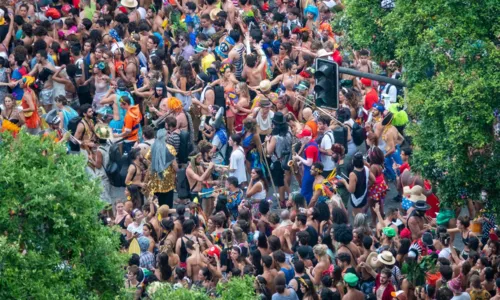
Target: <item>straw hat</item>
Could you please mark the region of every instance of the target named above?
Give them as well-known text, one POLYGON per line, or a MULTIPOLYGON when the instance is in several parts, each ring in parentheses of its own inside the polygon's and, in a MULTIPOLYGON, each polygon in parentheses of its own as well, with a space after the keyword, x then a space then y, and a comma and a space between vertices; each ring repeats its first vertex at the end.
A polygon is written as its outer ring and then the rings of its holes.
POLYGON ((125 7, 130 8, 136 8, 138 5, 138 1, 136 0, 121 0, 120 4, 125 7))
POLYGON ((328 52, 324 49, 319 49, 317 52, 317 56, 318 58, 328 56, 330 56, 334 53, 332 52, 328 52))
POLYGON ((219 8, 214 8, 210 11, 209 16, 210 14, 210 19, 213 21, 217 20, 217 14, 222 10, 219 8))
POLYGON ((425 201, 427 196, 423 195, 423 189, 421 186, 417 185, 416 185, 411 188, 410 191, 410 196, 408 199, 413 202, 415 203, 418 201, 425 201))
POLYGON ((368 256, 366 260, 366 264, 370 266, 374 270, 382 266, 382 263, 378 261, 378 254, 375 252, 371 252, 368 256))
POLYGON ((404 195, 409 197, 411 192, 411 190, 409 186, 404 186, 403 191, 403 195, 404 195))
POLYGON ((268 79, 261 81, 259 85, 259 90, 263 91, 261 92, 266 92, 270 90, 271 88, 271 84, 270 80, 266 80, 268 79))
POLYGON ((384 251, 378 255, 378 261, 383 264, 389 266, 394 265, 395 261, 395 259, 393 255, 390 251, 384 251))
POLYGON ((103 140, 107 140, 112 138, 112 131, 108 124, 98 123, 99 124, 95 125, 95 130, 94 128, 95 133, 98 138, 103 140))

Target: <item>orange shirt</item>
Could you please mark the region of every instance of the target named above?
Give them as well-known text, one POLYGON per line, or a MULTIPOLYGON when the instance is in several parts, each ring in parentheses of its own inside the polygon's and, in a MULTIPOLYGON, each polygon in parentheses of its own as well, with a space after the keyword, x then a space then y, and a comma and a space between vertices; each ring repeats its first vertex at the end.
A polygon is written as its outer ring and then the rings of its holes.
POLYGON ((311 130, 312 132, 312 139, 316 139, 318 130, 318 126, 316 122, 313 120, 309 120, 311 121, 307 121, 306 124, 311 130))
POLYGON ((138 133, 142 116, 138 105, 133 105, 135 106, 130 106, 126 113, 124 120, 124 128, 123 126, 122 131, 123 133, 127 129, 131 131, 131 134, 127 137, 127 141, 137 141, 138 139, 138 133))

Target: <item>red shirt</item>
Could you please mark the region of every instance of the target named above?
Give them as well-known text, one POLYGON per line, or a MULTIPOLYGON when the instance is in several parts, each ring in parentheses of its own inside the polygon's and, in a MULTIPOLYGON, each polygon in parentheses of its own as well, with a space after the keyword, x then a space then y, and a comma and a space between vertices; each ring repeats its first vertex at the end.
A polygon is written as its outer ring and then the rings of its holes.
POLYGON ((403 163, 399 168, 400 174, 401 174, 406 170, 410 170, 410 165, 407 163, 403 163))
POLYGON ((370 110, 373 106, 373 105, 379 101, 377 92, 376 90, 372 88, 372 90, 365 95, 364 108, 366 110, 370 110))
POLYGON ((332 55, 333 60, 340 66, 342 65, 342 60, 343 62, 342 58, 341 53, 336 49, 332 55))
POLYGON ((310 144, 312 145, 307 146, 304 152, 305 154, 306 160, 310 158, 312 158, 313 162, 314 163, 318 161, 319 154, 319 150, 317 146, 314 146, 314 144, 310 144))

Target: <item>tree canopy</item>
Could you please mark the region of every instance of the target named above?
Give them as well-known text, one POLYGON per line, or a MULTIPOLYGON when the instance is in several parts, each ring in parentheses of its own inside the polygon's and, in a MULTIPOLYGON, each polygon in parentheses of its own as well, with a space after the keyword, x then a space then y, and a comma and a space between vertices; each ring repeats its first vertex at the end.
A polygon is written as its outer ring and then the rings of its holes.
POLYGON ((85 162, 81 156, 66 155, 64 147, 54 143, 50 137, 44 138, 29 135, 22 131, 15 140, 8 134, 3 134, 0 146, 0 168, 2 172, 0 179, 0 232, 4 233, 0 238, 0 299, 113 299, 123 285, 123 273, 119 271, 124 261, 119 254, 119 234, 114 232, 99 221, 98 214, 105 204, 99 199, 99 184, 90 180, 85 171, 85 162))
POLYGON ((356 0, 345 0, 345 12, 339 16, 336 28, 344 28, 347 42, 356 48, 368 48, 376 61, 398 59, 403 66, 403 78, 409 87, 406 102, 409 114, 413 117, 414 122, 408 129, 415 147, 412 169, 432 181, 442 204, 448 206, 461 205, 465 199, 479 200, 482 191, 486 192, 491 206, 496 212, 500 213, 500 181, 496 179, 500 165, 500 142, 493 129, 495 122, 494 112, 500 108, 500 54, 499 50, 500 26, 500 8, 495 0, 476 1, 438 0, 395 1, 394 9, 383 9, 378 1, 356 0))

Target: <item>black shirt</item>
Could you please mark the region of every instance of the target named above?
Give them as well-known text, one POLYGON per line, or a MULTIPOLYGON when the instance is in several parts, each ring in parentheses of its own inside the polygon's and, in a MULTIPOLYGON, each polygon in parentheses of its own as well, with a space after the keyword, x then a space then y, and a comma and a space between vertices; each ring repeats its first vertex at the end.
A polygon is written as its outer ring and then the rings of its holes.
POLYGON ((308 244, 312 247, 314 247, 318 242, 318 232, 312 226, 308 225, 306 230, 309 234, 310 238, 309 237, 309 242, 308 244))

